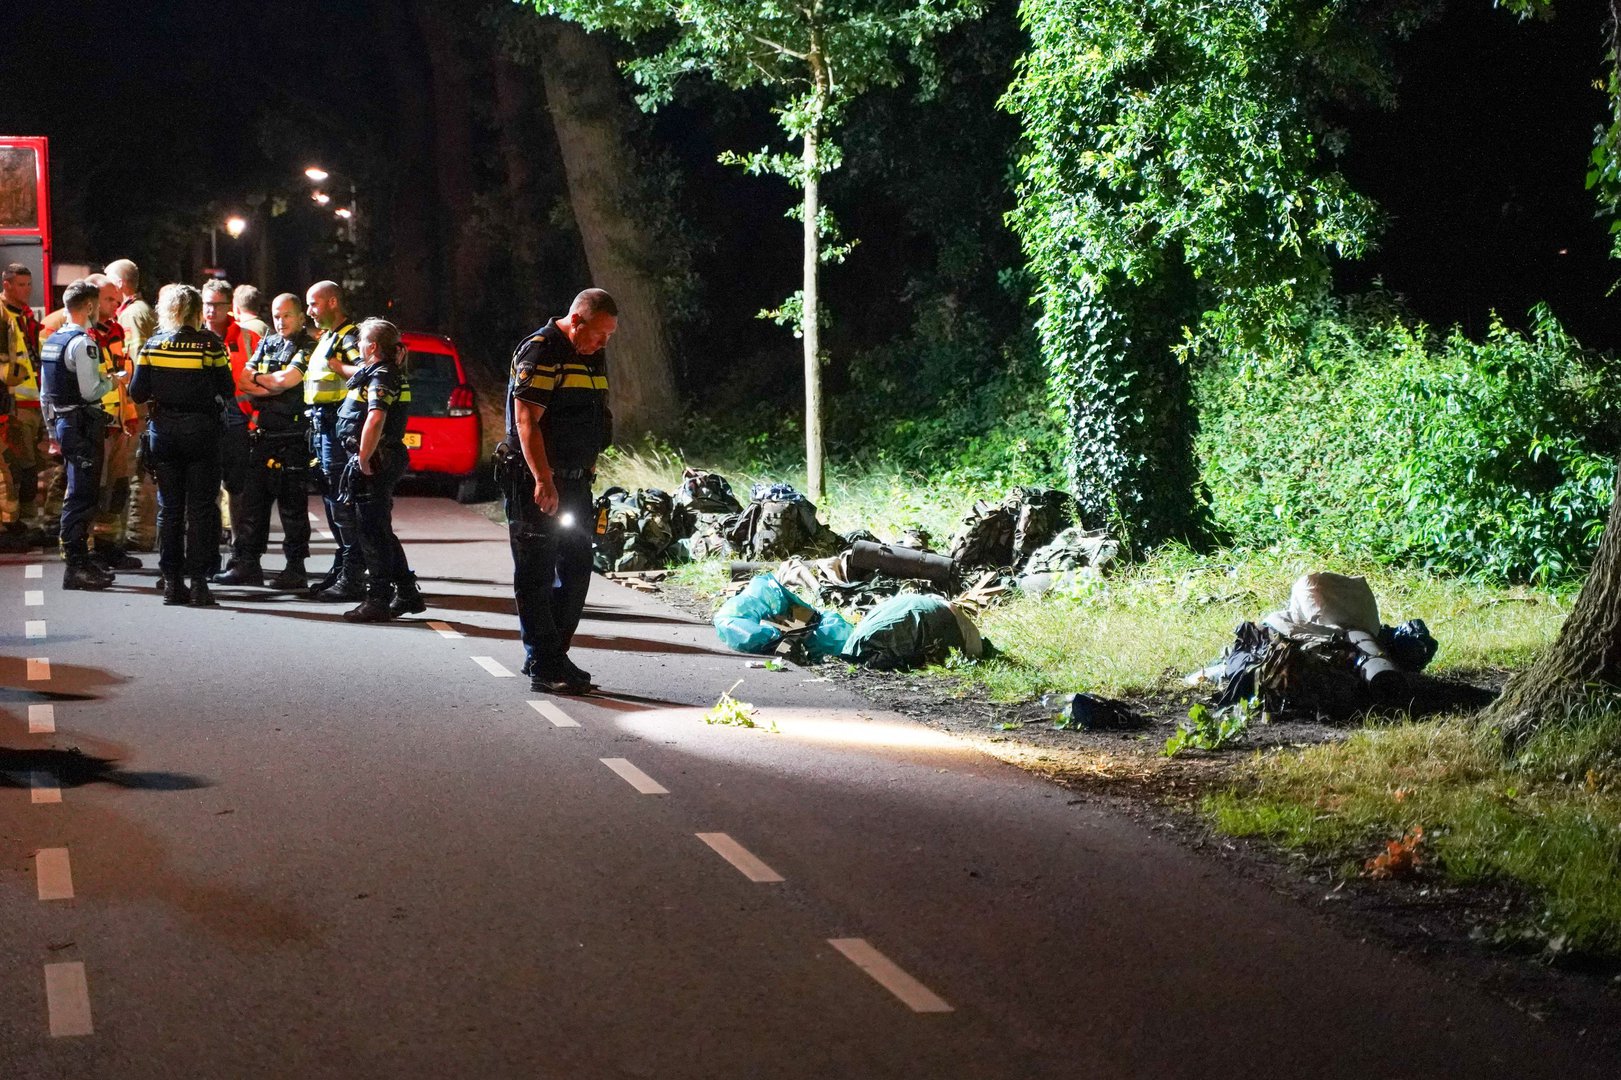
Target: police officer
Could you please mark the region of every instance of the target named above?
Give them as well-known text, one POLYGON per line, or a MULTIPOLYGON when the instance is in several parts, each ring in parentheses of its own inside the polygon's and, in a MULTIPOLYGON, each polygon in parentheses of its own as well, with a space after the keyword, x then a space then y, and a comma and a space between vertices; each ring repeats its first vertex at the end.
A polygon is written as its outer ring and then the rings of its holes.
POLYGON ((270 581, 274 588, 303 591, 307 586, 306 563, 311 535, 307 497, 310 427, 301 384, 316 340, 307 332, 299 298, 289 292, 276 297, 271 307, 275 333, 263 338, 239 378, 236 388, 258 408, 242 501, 242 515, 233 532, 233 567, 214 579, 223 585, 265 585, 261 561, 267 547, 272 504, 279 508, 286 567, 270 581))
POLYGON ((159 332, 145 342, 138 357, 129 393, 136 403, 148 404, 147 455, 156 473, 158 494, 159 563, 163 576, 165 605, 215 606, 207 580, 220 546, 220 524, 216 505, 220 484, 220 446, 223 428, 222 406, 235 396, 228 356, 218 336, 201 329, 202 297, 196 288, 174 283, 160 291, 158 303, 159 332))
POLYGON ((575 298, 566 316, 553 320, 520 343, 513 356, 506 403, 507 434, 497 453, 513 554, 515 598, 532 689, 542 692, 583 693, 592 687, 590 675, 572 663, 566 654, 584 608, 592 565, 592 481, 597 456, 611 442, 611 416, 607 401, 608 381, 600 352, 617 328, 617 304, 601 289, 586 289, 575 298))
POLYGON ((386 320, 371 318, 358 327, 361 365, 348 382, 347 394, 338 412, 337 435, 352 455, 340 484, 339 499, 354 506, 368 576, 365 601, 343 615, 350 622, 378 622, 427 608, 392 524, 393 490, 409 465, 404 439, 411 394, 398 327, 386 320))
POLYGON ((61 329, 49 337, 42 348, 39 383, 43 414, 60 448, 66 474, 66 488, 59 530, 66 566, 63 589, 101 590, 113 583, 113 574, 91 563, 89 548, 90 530, 97 503, 104 442, 109 419, 101 406, 102 397, 116 386, 105 374, 100 351, 89 333, 96 320, 100 291, 96 285, 79 279, 68 286, 64 294, 66 321, 61 329))
POLYGON ((316 467, 323 482, 323 503, 337 549, 329 574, 310 589, 310 598, 329 602, 364 600, 365 563, 358 541, 358 525, 352 505, 338 503, 334 498, 339 477, 349 457, 337 435, 337 411, 347 392, 347 381, 360 365, 357 327, 346 318, 341 288, 333 281, 321 281, 310 287, 306 294, 307 314, 321 332, 303 379, 304 397, 313 430, 316 467))

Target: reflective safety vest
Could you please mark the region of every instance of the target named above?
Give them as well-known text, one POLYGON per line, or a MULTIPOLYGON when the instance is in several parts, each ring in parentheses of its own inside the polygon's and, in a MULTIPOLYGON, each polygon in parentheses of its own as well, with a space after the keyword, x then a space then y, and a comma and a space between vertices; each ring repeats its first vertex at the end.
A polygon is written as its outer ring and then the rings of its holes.
POLYGON ((4 377, 11 386, 13 398, 20 404, 35 408, 39 406, 39 392, 36 368, 28 345, 25 327, 21 319, 7 307, 0 305, 0 333, 4 333, 7 339, 3 352, 10 352, 10 369, 4 377))
POLYGON ((136 419, 136 411, 127 394, 127 379, 117 379, 120 373, 130 373, 123 329, 115 318, 95 325, 91 330, 91 335, 101 349, 104 376, 114 384, 101 399, 102 408, 110 415, 116 417, 123 423, 128 423, 136 419))
POLYGON ((345 323, 334 329, 323 331, 310 357, 309 364, 302 383, 306 405, 332 405, 344 400, 347 390, 347 378, 330 368, 328 361, 333 350, 337 350, 343 362, 352 365, 359 364, 358 331, 353 323, 345 323))

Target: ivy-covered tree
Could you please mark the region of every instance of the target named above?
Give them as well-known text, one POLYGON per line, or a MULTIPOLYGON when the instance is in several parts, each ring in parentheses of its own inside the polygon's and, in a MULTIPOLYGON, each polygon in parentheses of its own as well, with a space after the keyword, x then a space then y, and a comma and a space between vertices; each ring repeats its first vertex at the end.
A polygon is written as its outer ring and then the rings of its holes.
POLYGON ((1275 334, 1293 303, 1327 284, 1330 256, 1355 256, 1367 247, 1375 208, 1351 190, 1332 164, 1344 138, 1325 118, 1325 104, 1350 97, 1390 101, 1392 80, 1381 46, 1391 32, 1411 29, 1427 6, 1417 0, 1370 5, 1348 0, 1247 0, 1241 4, 1176 0, 1024 0, 1020 14, 1032 41, 1005 104, 1023 120, 1027 148, 1014 224, 1024 241, 1041 310, 1039 329, 1055 395, 1068 412, 1071 431, 1070 475, 1083 509, 1143 544, 1196 531, 1196 475, 1190 440, 1194 423, 1182 361, 1196 338, 1275 334))
POLYGON ((842 248, 823 249, 821 240, 832 231, 832 220, 820 204, 820 178, 839 165, 839 150, 831 137, 847 104, 870 87, 898 83, 906 51, 920 49, 930 37, 980 13, 983 0, 804 0, 799 4, 735 0, 530 0, 539 11, 577 22, 591 30, 610 30, 628 39, 652 41, 653 48, 624 66, 642 90, 638 102, 649 111, 669 102, 683 77, 702 73, 733 89, 764 87, 777 94, 777 115, 784 131, 801 145, 798 155, 762 152, 727 157, 752 172, 784 176, 803 190, 798 214, 804 222, 803 290, 782 309, 791 318, 796 316, 804 346, 807 486, 814 497, 825 495, 819 341, 818 267, 830 253, 837 258, 842 248))

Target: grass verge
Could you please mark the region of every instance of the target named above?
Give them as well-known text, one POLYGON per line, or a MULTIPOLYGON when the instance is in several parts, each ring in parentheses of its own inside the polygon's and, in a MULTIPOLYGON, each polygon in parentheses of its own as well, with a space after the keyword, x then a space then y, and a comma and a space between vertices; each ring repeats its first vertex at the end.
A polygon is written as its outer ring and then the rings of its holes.
POLYGON ((1506 753, 1495 733, 1464 718, 1362 730, 1341 743, 1259 754, 1239 768, 1237 783, 1203 799, 1203 809, 1217 829, 1232 835, 1259 837, 1341 862, 1340 874, 1353 876, 1384 843, 1419 827, 1428 869, 1459 885, 1509 884, 1524 892, 1536 909, 1529 922, 1500 928, 1495 935, 1504 942, 1535 942, 1553 954, 1570 951, 1621 956, 1621 706, 1609 702, 1572 717, 1568 725, 1541 733, 1515 753, 1506 753))

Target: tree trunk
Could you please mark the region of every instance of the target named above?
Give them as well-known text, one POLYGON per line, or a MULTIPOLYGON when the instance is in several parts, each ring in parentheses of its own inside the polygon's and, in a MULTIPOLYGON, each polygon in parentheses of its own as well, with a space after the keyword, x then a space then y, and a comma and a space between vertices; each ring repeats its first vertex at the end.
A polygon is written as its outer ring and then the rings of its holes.
POLYGON ((498 52, 495 59, 494 99, 497 133, 503 166, 506 210, 512 227, 506 247, 511 259, 513 300, 526 327, 531 329, 538 325, 546 313, 537 275, 537 234, 534 222, 537 216, 534 200, 535 167, 520 134, 529 126, 532 102, 525 73, 511 58, 498 52))
POLYGON ((1511 746, 1521 743, 1546 725, 1560 723, 1594 689, 1621 689, 1621 473, 1617 473, 1617 492, 1591 569, 1572 610, 1554 643, 1527 669, 1512 678, 1497 702, 1484 714, 1486 721, 1499 727, 1511 746))
POLYGON ((422 59, 422 42, 410 31, 404 10, 384 14, 377 21, 390 62, 385 66, 392 84, 395 122, 392 146, 394 174, 390 179, 388 221, 368 223, 368 234, 374 237, 386 231, 389 252, 391 317, 403 325, 426 328, 439 325, 439 289, 432 211, 435 193, 432 177, 432 132, 427 89, 432 73, 422 59))
POLYGON ((633 202, 635 161, 622 133, 632 116, 612 60, 603 44, 572 23, 555 22, 546 36, 541 68, 546 97, 564 167, 569 196, 594 286, 607 290, 616 300, 621 315, 610 353, 610 399, 617 434, 667 434, 674 430, 680 414, 659 286, 653 272, 659 257, 635 219, 633 202))
POLYGON ((825 497, 824 454, 822 427, 822 399, 819 338, 819 241, 817 223, 819 212, 819 162, 817 133, 810 129, 804 137, 804 238, 801 328, 804 355, 806 464, 808 497, 820 503, 825 497))
POLYGON ((428 0, 413 0, 412 10, 423 39, 432 73, 433 160, 439 198, 440 233, 451 269, 448 310, 442 324, 452 337, 465 338, 483 303, 487 252, 475 224, 475 195, 473 119, 470 106, 470 81, 467 68, 458 50, 459 24, 451 19, 445 5, 428 0))

